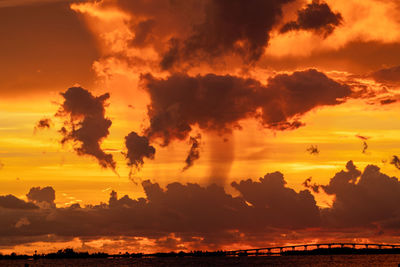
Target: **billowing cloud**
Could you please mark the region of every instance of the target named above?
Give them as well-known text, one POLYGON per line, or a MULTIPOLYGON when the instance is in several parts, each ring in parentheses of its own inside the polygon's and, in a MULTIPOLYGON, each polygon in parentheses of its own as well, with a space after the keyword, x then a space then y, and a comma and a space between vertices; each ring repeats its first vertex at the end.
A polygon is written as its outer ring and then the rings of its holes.
POLYGON ((12 209, 37 209, 38 207, 32 203, 28 203, 12 195, 8 195, 4 196, 0 196, 0 206, 1 208, 12 209))
POLYGON ((306 185, 323 190, 334 197, 331 207, 322 208, 317 205, 313 195, 309 190, 296 191, 289 187, 281 173, 269 173, 257 180, 243 180, 232 183, 232 187, 238 191, 239 195, 235 197, 227 193, 224 188, 214 184, 206 187, 195 184, 170 183, 164 188, 149 181, 141 182, 146 197, 133 199, 126 195, 120 198, 116 192, 112 191, 107 204, 91 205, 82 207, 76 204, 63 208, 59 207, 51 209, 37 207, 32 203, 28 203, 11 195, 0 197, 0 244, 4 244, 4 239, 12 239, 18 244, 39 241, 70 240, 76 237, 86 241, 102 238, 120 239, 124 240, 145 238, 154 241, 154 249, 160 249, 159 244, 170 240, 171 246, 181 249, 210 248, 219 249, 225 245, 235 243, 244 245, 257 244, 269 238, 270 242, 284 242, 291 240, 317 239, 329 232, 337 238, 351 230, 353 236, 366 237, 370 238, 371 231, 380 232, 379 239, 384 235, 392 236, 400 233, 400 210, 397 204, 400 200, 400 184, 399 179, 382 174, 377 166, 369 165, 361 173, 351 161, 346 164, 346 170, 336 174, 327 185, 311 185, 311 179, 306 180, 306 185), (30 239, 17 238, 29 232, 30 239), (284 238, 282 234, 292 236, 284 238))
POLYGON ((399 208, 397 204, 400 200, 400 181, 395 177, 390 177, 380 172, 380 170, 377 166, 371 165, 367 166, 362 174, 356 167, 351 160, 346 166, 347 170, 336 174, 330 181, 328 185, 322 187, 327 193, 335 196, 335 200, 331 208, 325 210, 324 215, 328 221, 326 223, 341 227, 364 227, 381 228, 386 222, 399 217, 399 208))
POLYGON ((199 133, 197 136, 193 137, 191 135, 190 140, 191 147, 185 160, 186 165, 185 166, 182 171, 186 171, 188 169, 192 166, 193 166, 194 162, 200 158, 200 148, 201 136, 199 133))
POLYGON ((35 187, 31 188, 27 195, 28 200, 40 206, 43 205, 50 207, 55 207, 55 202, 54 204, 55 196, 55 190, 51 187, 48 186, 43 188, 37 187, 35 187))
POLYGON ((106 100, 111 96, 107 93, 100 96, 94 96, 88 91, 79 87, 72 87, 65 92, 60 94, 63 96, 64 100, 59 109, 56 116, 64 119, 64 125, 59 132, 63 135, 62 144, 69 142, 73 142, 75 151, 80 155, 89 155, 95 157, 101 166, 105 168, 109 167, 115 170, 116 164, 111 154, 107 154, 101 149, 100 145, 103 139, 108 136, 110 127, 112 123, 111 120, 105 117, 105 110, 106 100))
POLYGON ((319 106, 340 104, 352 93, 349 86, 336 82, 317 70, 311 69, 290 74, 280 74, 269 79, 267 85, 263 85, 259 81, 252 79, 246 79, 230 75, 220 76, 212 74, 192 77, 184 74, 175 74, 165 79, 158 79, 149 74, 142 77, 151 100, 148 112, 150 120, 150 126, 145 132, 150 139, 161 138, 164 145, 168 145, 172 139, 184 140, 191 131, 193 126, 197 125, 203 130, 212 130, 222 132, 230 132, 236 128, 240 128, 239 121, 251 117, 257 118, 264 127, 279 130, 293 129, 302 126, 299 117, 308 111, 319 106))
POLYGON ((319 225, 319 210, 313 197, 309 190, 303 190, 298 193, 292 189, 287 187, 283 176, 284 175, 278 172, 274 172, 266 175, 258 181, 246 180, 239 183, 233 182, 231 186, 239 191, 244 199, 252 205, 259 215, 260 217, 265 216, 268 221, 276 227, 302 228, 315 226, 319 225))
POLYGON ((303 30, 310 30, 320 34, 326 37, 332 33, 336 27, 340 25, 343 20, 342 15, 338 12, 336 13, 332 11, 328 4, 321 2, 318 0, 313 0, 313 2, 309 4, 304 8, 298 11, 298 16, 296 21, 292 21, 287 23, 279 30, 283 33, 290 31, 303 30))
POLYGON ((125 137, 125 145, 127 149, 126 157, 128 161, 128 165, 136 168, 140 168, 144 163, 144 158, 154 159, 154 156, 156 151, 154 147, 149 144, 149 140, 144 136, 139 136, 136 132, 132 132, 125 137))
POLYGON ((171 39, 170 47, 169 51, 165 53, 161 62, 162 69, 168 69, 174 66, 178 62, 194 61, 194 62, 206 59, 211 60, 229 54, 237 54, 241 56, 245 62, 253 62, 259 59, 263 53, 265 48, 268 44, 269 38, 269 33, 279 20, 282 14, 282 6, 287 3, 294 1, 292 0, 282 0, 270 1, 256 0, 251 2, 246 1, 213 0, 206 3, 205 8, 205 17, 203 22, 194 25, 191 34, 182 40, 178 38, 171 39))
POLYGON ((142 80, 145 89, 149 94, 151 102, 148 108, 148 113, 150 124, 144 131, 143 138, 134 133, 134 139, 142 144, 143 149, 127 149, 133 153, 128 157, 131 165, 138 166, 143 164, 143 156, 152 158, 154 149, 149 150, 149 143, 159 138, 162 146, 168 146, 172 140, 186 140, 195 125, 204 131, 214 131, 222 134, 231 132, 235 129, 240 129, 240 120, 251 118, 256 118, 263 127, 275 130, 286 130, 295 129, 305 124, 300 121, 300 116, 319 106, 340 104, 351 95, 351 88, 344 84, 339 83, 329 78, 323 73, 313 69, 287 74, 279 74, 269 79, 267 85, 263 85, 257 80, 228 75, 222 76, 213 74, 199 75, 194 77, 184 74, 174 74, 164 79, 158 79, 149 74, 143 75, 142 80))

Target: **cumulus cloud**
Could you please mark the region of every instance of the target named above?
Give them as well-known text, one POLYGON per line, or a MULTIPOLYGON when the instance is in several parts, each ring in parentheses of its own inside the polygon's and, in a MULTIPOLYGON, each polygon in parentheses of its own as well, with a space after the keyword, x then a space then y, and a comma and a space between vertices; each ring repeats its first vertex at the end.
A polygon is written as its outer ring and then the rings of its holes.
POLYGON ((63 135, 62 144, 69 142, 73 142, 74 148, 78 155, 89 155, 95 157, 101 166, 105 168, 109 167, 115 170, 116 164, 111 154, 108 154, 103 151, 100 146, 103 139, 109 135, 109 129, 112 123, 110 119, 105 117, 105 111, 106 101, 111 96, 107 93, 100 96, 94 96, 87 90, 80 87, 72 87, 65 92, 60 94, 63 96, 64 100, 55 116, 64 119, 64 127, 60 128, 60 133, 63 135))
POLYGON ((328 225, 333 225, 337 227, 369 227, 378 229, 387 223, 387 221, 399 216, 400 211, 397 204, 400 199, 400 183, 397 177, 390 177, 380 172, 379 167, 372 165, 368 165, 362 173, 356 168, 352 161, 349 161, 346 166, 347 170, 336 174, 330 181, 328 185, 322 187, 326 193, 336 196, 331 208, 324 210, 324 214, 328 225))
POLYGON ((48 186, 43 188, 37 187, 35 187, 31 188, 27 195, 28 200, 40 206, 44 205, 48 207, 55 207, 55 202, 54 204, 55 196, 55 190, 51 187, 48 186))
POLYGON ((136 168, 140 168, 144 163, 144 158, 154 159, 154 156, 156 151, 154 147, 149 144, 149 140, 144 136, 139 136, 136 132, 132 132, 125 137, 125 145, 127 149, 126 157, 128 161, 128 165, 136 168))
POLYGON ((170 44, 170 49, 165 53, 161 62, 162 69, 169 69, 179 62, 209 60, 229 54, 237 54, 241 56, 245 62, 253 62, 259 59, 268 43, 270 37, 269 33, 281 17, 283 5, 294 0, 263 1, 264 0, 246 1, 212 0, 214 1, 207 1, 204 10, 205 12, 203 21, 194 25, 191 33, 184 39, 174 38, 170 44))
POLYGON ((298 11, 298 16, 296 21, 292 21, 287 23, 281 28, 280 32, 283 33, 291 31, 304 30, 309 30, 314 31, 326 37, 333 33, 334 29, 341 24, 343 20, 342 16, 339 12, 335 13, 331 10, 328 4, 321 2, 318 0, 313 0, 313 2, 309 4, 304 8, 298 11))
POLYGON ((158 79, 149 74, 142 77, 151 100, 148 112, 150 120, 150 126, 145 132, 151 139, 160 137, 167 146, 172 139, 184 140, 196 124, 203 130, 213 130, 221 132, 230 132, 235 128, 240 128, 239 120, 251 117, 256 117, 264 127, 279 130, 293 129, 302 125, 298 117, 318 106, 341 104, 352 92, 349 86, 336 82, 317 70, 312 69, 304 71, 299 71, 292 74, 280 74, 269 79, 267 85, 263 85, 258 80, 248 79, 228 75, 222 76, 211 74, 193 77, 183 74, 175 74, 165 79, 158 79))
POLYGON ((198 126, 202 131, 213 131, 222 134, 230 133, 235 129, 240 129, 240 120, 250 118, 256 118, 263 127, 275 130, 286 130, 295 129, 305 124, 300 121, 300 117, 307 112, 320 106, 341 104, 352 92, 349 86, 337 82, 329 78, 323 73, 313 69, 287 74, 279 74, 269 79, 267 85, 262 84, 257 80, 228 75, 223 76, 212 74, 192 76, 184 74, 174 74, 164 79, 154 77, 150 74, 142 75, 142 80, 145 89, 149 94, 151 102, 148 108, 148 113, 150 124, 144 131, 144 136, 151 142, 155 140, 161 140, 161 146, 167 146, 172 140, 184 140, 188 138, 194 126, 198 126))
MULTIPOLYGON (((131 37, 128 41, 128 46, 136 48, 153 48, 155 52, 159 54, 159 62, 162 69, 167 70, 177 68, 181 69, 206 62, 212 64, 229 56, 239 57, 247 65, 256 61, 262 56, 270 38, 270 33, 279 22, 282 16, 282 9, 284 5, 297 0, 279 0, 269 1, 257 0, 251 1, 237 0, 233 1, 225 0, 206 0, 202 1, 194 0, 179 1, 161 0, 104 0, 94 6, 106 9, 111 6, 119 9, 130 16, 124 21, 131 32, 131 37)), ((78 9, 79 5, 74 5, 78 9)))
POLYGON ((284 175, 278 172, 274 172, 266 175, 258 181, 246 180, 239 183, 233 182, 231 186, 239 191, 244 199, 250 203, 257 211, 258 216, 263 217, 276 227, 302 228, 311 227, 319 225, 319 211, 314 198, 309 190, 303 190, 298 193, 292 189, 287 187, 283 176, 284 175))
POLYGON ((390 177, 380 172, 377 166, 369 165, 362 172, 357 169, 353 162, 349 161, 346 166, 346 170, 339 172, 325 185, 311 185, 311 179, 305 180, 306 187, 321 189, 334 197, 332 206, 323 208, 318 206, 313 195, 308 189, 296 191, 288 186, 281 172, 269 173, 257 180, 243 180, 230 184, 240 194, 236 196, 227 193, 223 187, 215 185, 203 186, 193 183, 183 184, 175 182, 169 184, 164 188, 147 180, 141 183, 146 196, 134 200, 128 196, 118 197, 117 192, 112 191, 108 202, 95 205, 80 206, 75 204, 64 208, 39 208, 32 203, 28 203, 11 195, 0 197, 0 244, 7 244, 6 239, 11 239, 16 244, 38 241, 70 240, 76 237, 86 241, 102 238, 121 239, 146 238, 154 242, 154 248, 159 248, 158 243, 171 243, 170 249, 178 247, 186 249, 203 248, 221 249, 224 245, 236 243, 246 246, 270 240, 277 243, 292 240, 318 239, 327 233, 332 233, 332 238, 346 237, 349 231, 355 236, 362 238, 371 238, 371 232, 380 232, 380 238, 385 234, 389 237, 400 233, 400 210, 398 206, 400 199, 400 181, 395 177, 390 177), (31 238, 25 239, 17 238, 28 233, 31 238))
POLYGON ((12 195, 8 195, 4 196, 0 196, 0 206, 1 208, 12 209, 37 209, 38 207, 32 203, 28 203, 12 195))

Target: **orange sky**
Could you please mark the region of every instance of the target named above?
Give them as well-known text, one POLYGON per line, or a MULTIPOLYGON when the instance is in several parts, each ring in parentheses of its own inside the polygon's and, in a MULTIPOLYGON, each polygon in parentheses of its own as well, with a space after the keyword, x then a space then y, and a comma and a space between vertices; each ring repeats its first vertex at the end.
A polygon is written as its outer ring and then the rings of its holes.
MULTIPOLYGON (((398 119, 400 68, 400 6, 395 0, 341 1, 277 1, 277 6, 260 1, 249 4, 238 0, 236 6, 223 1, 136 1, 116 0, 89 1, 42 1, 0 0, 0 33, 4 37, 0 43, 0 159, 1 165, 0 196, 13 195, 25 203, 37 205, 40 210, 26 211, 0 199, 0 224, 13 230, 7 239, 0 239, 0 252, 22 251, 30 253, 37 247, 44 251, 70 246, 85 250, 119 251, 124 250, 156 251, 241 248, 281 243, 315 242, 335 238, 346 240, 382 240, 394 243, 399 232, 398 208, 388 209, 381 214, 375 213, 400 196, 400 185, 397 179, 398 169, 390 162, 398 152, 400 123, 398 119), (318 215, 316 220, 276 228, 275 220, 297 219, 296 213, 279 214, 268 196, 272 184, 255 183, 259 178, 276 171, 283 173, 286 184, 278 188, 287 195, 276 195, 278 202, 285 202, 288 195, 293 195, 294 206, 313 205, 318 215), (77 129, 85 118, 94 121, 112 120, 109 132, 88 145, 99 144, 100 153, 112 155, 116 168, 101 168, 101 158, 87 151, 78 154, 76 148, 86 145, 85 141, 101 132, 100 128, 88 127, 84 136, 71 135, 64 145, 60 128, 69 126, 74 118, 77 129), (49 226, 49 232, 35 227, 38 222, 78 221, 79 215, 69 214, 69 206, 79 203, 88 225, 99 215, 93 205, 105 202, 108 216, 121 216, 125 230, 117 229, 119 224, 103 216, 100 234, 89 233, 85 226, 75 226, 65 233, 49 226), (214 183, 234 200, 234 217, 242 212, 236 204, 242 201, 251 212, 245 213, 255 225, 240 221, 231 225, 216 213, 202 213, 202 207, 225 198, 210 187, 214 183), (130 163, 124 137, 133 131, 155 149, 154 159, 142 155, 143 164, 130 163), (220 88, 228 92, 220 98, 187 98, 200 103, 181 102, 180 83, 172 80, 175 75, 192 82, 188 88, 199 94, 218 94, 208 87, 230 80, 220 88), (69 99, 89 111, 73 116, 73 108, 67 108, 67 90, 72 87, 85 89, 105 114, 96 113, 79 97, 69 99), (362 177, 335 185, 332 178, 351 160, 361 173, 368 165, 378 166, 386 179, 367 168, 362 177), (216 198, 208 202, 200 197, 197 216, 174 204, 198 197, 187 183, 198 185, 216 198), (189 137, 201 134, 199 156, 187 170, 182 172, 191 145, 189 137), (357 216, 367 218, 363 224, 348 216, 358 201, 378 205, 357 216), (32 187, 54 188, 55 199, 30 198, 26 195, 32 187), (143 197, 150 209, 143 213, 120 200, 125 194, 133 201, 143 197), (112 190, 118 192, 117 202, 134 215, 124 217, 108 200, 112 190), (277 130, 274 125, 300 121, 305 124, 295 129, 277 130), (43 118, 51 119, 50 128, 39 129, 34 126, 43 118), (151 222, 148 229, 141 228, 135 216, 143 216, 151 222), (309 176, 319 188, 318 193, 302 184, 309 176), (233 186, 250 178, 255 188, 233 186), (154 183, 159 184, 166 196, 158 199, 154 183), (280 31, 289 21, 298 27, 286 32, 280 31), (234 99, 233 104, 218 103, 207 105, 214 100, 234 99), (191 129, 187 133, 173 123, 187 123, 191 129), (197 113, 189 108, 198 105, 210 110, 197 113), (312 145, 318 147, 319 153, 311 154, 306 150, 312 145), (179 227, 169 226, 169 219, 177 217, 179 227), (203 222, 205 215, 213 217, 214 225, 203 222), (110 97, 102 103, 97 97, 109 92, 110 97), (363 154, 363 140, 356 135, 365 136, 368 147, 363 154), (176 192, 171 189, 175 182, 184 186, 176 192), (304 194, 309 194, 317 202, 303 200, 304 194), (172 137, 168 144, 161 144, 166 135, 172 137), (158 118, 170 119, 164 124, 155 122, 158 118), (388 183, 392 183, 393 192, 386 192, 388 183), (347 192, 353 192, 355 200, 348 199, 347 192), (218 82, 208 82, 212 73, 218 82), (340 88, 348 90, 341 99, 340 88), (186 223, 202 222, 202 226, 186 223), (45 201, 54 206, 42 206, 45 201), (312 10, 314 19, 307 17, 312 10), (232 105, 244 106, 236 110, 232 105), (217 114, 212 109, 221 107, 217 114), (62 109, 63 115, 54 116, 62 109), (258 239, 255 233, 264 233, 258 239)), ((131 150, 139 159, 138 146, 131 150)))

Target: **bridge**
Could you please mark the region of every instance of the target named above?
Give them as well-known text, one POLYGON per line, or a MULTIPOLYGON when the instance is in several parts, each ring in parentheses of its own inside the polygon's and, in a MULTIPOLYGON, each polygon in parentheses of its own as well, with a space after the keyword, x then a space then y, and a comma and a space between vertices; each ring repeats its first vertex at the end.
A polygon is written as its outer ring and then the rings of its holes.
POLYGON ((246 255, 244 256, 273 255, 281 255, 285 252, 298 251, 306 251, 325 248, 326 249, 341 248, 364 249, 395 249, 400 248, 400 244, 386 244, 364 243, 319 243, 315 244, 308 244, 296 245, 280 246, 261 248, 248 249, 240 250, 226 251, 226 256, 239 256, 246 255))

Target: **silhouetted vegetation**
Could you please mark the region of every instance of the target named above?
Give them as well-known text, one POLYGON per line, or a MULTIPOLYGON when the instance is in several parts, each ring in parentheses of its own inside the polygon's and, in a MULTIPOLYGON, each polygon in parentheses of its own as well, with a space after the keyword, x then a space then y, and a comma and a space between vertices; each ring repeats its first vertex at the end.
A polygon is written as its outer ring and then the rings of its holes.
POLYGON ((18 255, 14 252, 8 255, 0 254, 0 260, 16 260, 39 259, 68 259, 109 258, 144 258, 187 257, 213 257, 236 256, 258 256, 279 255, 283 256, 288 255, 343 255, 356 254, 360 255, 375 254, 400 254, 400 248, 362 248, 340 247, 334 247, 330 248, 319 248, 310 250, 286 250, 279 252, 274 252, 270 253, 263 251, 255 252, 254 250, 246 251, 247 250, 239 251, 213 251, 167 252, 168 253, 162 252, 149 254, 137 253, 129 253, 109 254, 102 252, 91 253, 87 252, 76 252, 71 248, 67 248, 53 253, 28 255, 24 254, 22 255, 18 255))

